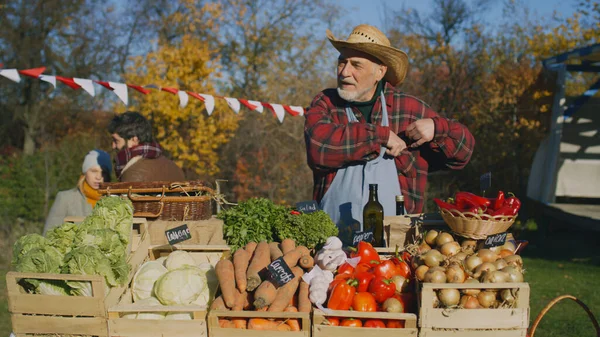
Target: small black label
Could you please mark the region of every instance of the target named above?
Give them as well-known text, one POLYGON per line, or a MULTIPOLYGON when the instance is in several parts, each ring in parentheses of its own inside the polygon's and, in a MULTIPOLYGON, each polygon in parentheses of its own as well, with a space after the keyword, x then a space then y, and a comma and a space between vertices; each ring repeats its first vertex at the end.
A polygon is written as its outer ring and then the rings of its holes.
POLYGON ((314 201, 304 201, 296 203, 296 207, 298 211, 305 213, 311 213, 320 210, 320 208, 316 201, 312 200, 314 201))
POLYGON ((488 172, 480 176, 480 187, 481 191, 485 191, 489 189, 491 186, 491 172, 488 172))
POLYGON ((180 242, 187 240, 191 238, 191 234, 187 224, 184 224, 184 225, 174 228, 165 231, 165 234, 170 245, 173 245, 180 242))
POLYGON ((506 241, 507 236, 507 232, 502 232, 504 233, 493 234, 495 235, 487 236, 487 237, 484 243, 484 248, 488 248, 500 246, 504 245, 506 241))
POLYGON ((268 270, 271 276, 272 280, 274 280, 277 286, 280 287, 284 285, 293 280, 295 276, 291 269, 287 264, 283 258, 284 257, 280 257, 268 265, 268 270))
POLYGON ((353 246, 357 244, 361 241, 363 241, 371 243, 374 239, 374 235, 373 231, 357 231, 356 233, 355 231, 353 238, 353 242, 352 244, 353 246))

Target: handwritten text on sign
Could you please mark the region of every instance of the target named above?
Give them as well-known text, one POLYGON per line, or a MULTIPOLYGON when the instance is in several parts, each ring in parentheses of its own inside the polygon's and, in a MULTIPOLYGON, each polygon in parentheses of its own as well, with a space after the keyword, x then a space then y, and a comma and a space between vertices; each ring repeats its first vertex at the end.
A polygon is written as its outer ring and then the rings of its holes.
POLYGON ((320 210, 320 208, 316 201, 312 200, 314 201, 305 201, 296 203, 296 207, 298 211, 305 213, 311 213, 320 210))
POLYGON ((507 232, 502 232, 504 233, 500 233, 492 235, 487 237, 484 243, 484 247, 487 248, 501 246, 505 244, 507 236, 507 232))
POLYGON ((357 244, 361 241, 363 241, 371 243, 374 239, 374 235, 373 231, 359 231, 354 233, 353 240, 353 245, 357 244))
POLYGON ((165 234, 170 245, 173 245, 180 242, 187 240, 191 238, 191 234, 189 229, 187 225, 185 223, 184 225, 165 231, 165 234))
POLYGON ((276 282, 277 286, 280 287, 284 285, 293 280, 295 276, 290 267, 286 263, 282 256, 268 265, 268 270, 270 274, 272 279, 276 282))

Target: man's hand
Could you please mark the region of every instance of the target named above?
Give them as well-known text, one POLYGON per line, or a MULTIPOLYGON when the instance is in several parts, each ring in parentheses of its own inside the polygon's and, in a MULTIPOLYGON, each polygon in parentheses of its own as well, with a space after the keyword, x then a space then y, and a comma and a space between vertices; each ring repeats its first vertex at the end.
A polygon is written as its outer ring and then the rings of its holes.
POLYGON ((386 145, 386 154, 387 154, 394 157, 398 156, 401 152, 403 150, 407 147, 406 143, 399 137, 394 132, 390 131, 390 135, 388 141, 386 145))
POLYGON ((435 127, 433 119, 428 118, 418 120, 411 124, 406 128, 406 136, 411 139, 416 141, 410 145, 413 148, 417 147, 427 142, 433 140, 435 132, 435 127))

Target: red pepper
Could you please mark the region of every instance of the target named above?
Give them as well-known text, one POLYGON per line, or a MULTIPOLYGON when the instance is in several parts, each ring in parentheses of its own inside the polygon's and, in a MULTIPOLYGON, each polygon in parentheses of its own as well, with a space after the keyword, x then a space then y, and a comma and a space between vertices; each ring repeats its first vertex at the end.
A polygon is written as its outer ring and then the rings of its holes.
POLYGON ((517 213, 521 206, 521 202, 514 194, 510 193, 511 195, 511 197, 505 199, 505 206, 506 204, 510 206, 511 206, 516 209, 516 211, 517 213))
POLYGON ((352 303, 352 310, 356 311, 365 312, 373 312, 377 311, 377 305, 376 301, 374 297, 371 293, 367 292, 357 292, 354 296, 352 303))
POLYGON ((405 260, 400 258, 395 257, 391 259, 394 264, 396 264, 397 268, 397 269, 400 272, 396 275, 399 275, 408 279, 411 275, 411 268, 409 264, 410 263, 405 260))
POLYGON ((377 252, 370 243, 364 241, 360 241, 357 246, 356 251, 351 254, 351 257, 355 257, 360 256, 360 263, 372 263, 373 260, 379 262, 380 260, 379 254, 377 252))
POLYGON ((341 282, 337 284, 333 289, 329 298, 327 306, 329 309, 336 310, 347 310, 351 307, 353 298, 356 292, 356 288, 352 285, 355 285, 356 281, 351 279, 345 282, 341 282))
POLYGON ((369 319, 364 323, 363 327, 370 328, 386 328, 386 326, 384 322, 382 320, 378 319, 369 319))
POLYGON ((350 265, 350 264, 346 262, 339 267, 338 266, 337 275, 344 274, 348 274, 352 275, 354 273, 355 269, 355 268, 350 265))
POLYGON ((440 209, 452 210, 457 209, 458 209, 458 206, 454 204, 446 202, 438 198, 435 198, 433 199, 440 209))
POLYGON ((301 213, 299 211, 293 210, 289 212, 291 213, 289 214, 294 215, 300 215, 301 213))
POLYGON ((393 276, 402 274, 403 271, 392 261, 390 260, 385 260, 377 264, 373 267, 373 272, 375 276, 380 276, 389 279, 393 276))
POLYGON ((372 272, 373 267, 374 266, 369 263, 359 263, 356 267, 354 271, 354 273, 355 275, 363 272, 372 272))
POLYGON ((375 299, 378 303, 383 303, 387 299, 391 297, 395 294, 396 288, 395 284, 389 279, 380 276, 376 276, 371 282, 369 287, 369 291, 374 295, 375 299))
POLYGON ((493 216, 501 215, 512 216, 516 215, 518 211, 518 208, 516 208, 507 204, 505 204, 505 205, 494 211, 490 213, 493 216))
POLYGON ((484 197, 475 195, 475 194, 468 192, 457 192, 455 196, 456 198, 456 203, 459 208, 464 208, 464 206, 469 205, 475 207, 487 207, 491 204, 490 200, 484 197))
POLYGON ((369 285, 371 281, 376 277, 373 273, 365 271, 354 275, 358 283, 357 290, 359 292, 364 292, 368 291, 369 285))
POLYGON ((498 191, 497 197, 495 199, 492 207, 494 208, 492 209, 498 209, 503 206, 505 200, 505 196, 503 191, 498 191))

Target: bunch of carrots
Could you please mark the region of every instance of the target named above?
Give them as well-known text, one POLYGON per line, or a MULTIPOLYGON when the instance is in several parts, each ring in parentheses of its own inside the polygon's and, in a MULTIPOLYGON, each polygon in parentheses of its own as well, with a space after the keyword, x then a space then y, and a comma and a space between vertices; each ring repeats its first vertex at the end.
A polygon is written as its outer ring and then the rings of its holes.
MULTIPOLYGON (((314 260, 307 248, 303 246, 296 246, 293 239, 285 239, 280 243, 263 241, 259 243, 250 242, 243 248, 236 250, 231 259, 220 260, 215 267, 221 293, 212 303, 210 310, 228 310, 235 311, 250 310, 274 312, 311 312, 311 303, 309 299, 309 285, 301 279, 303 274, 314 266, 314 260), (279 288, 266 269, 269 264, 281 256, 294 273, 294 279, 279 288)), ((296 319, 241 318, 228 319, 224 318, 219 319, 219 325, 223 328, 286 331, 300 331, 300 322, 296 319)))

